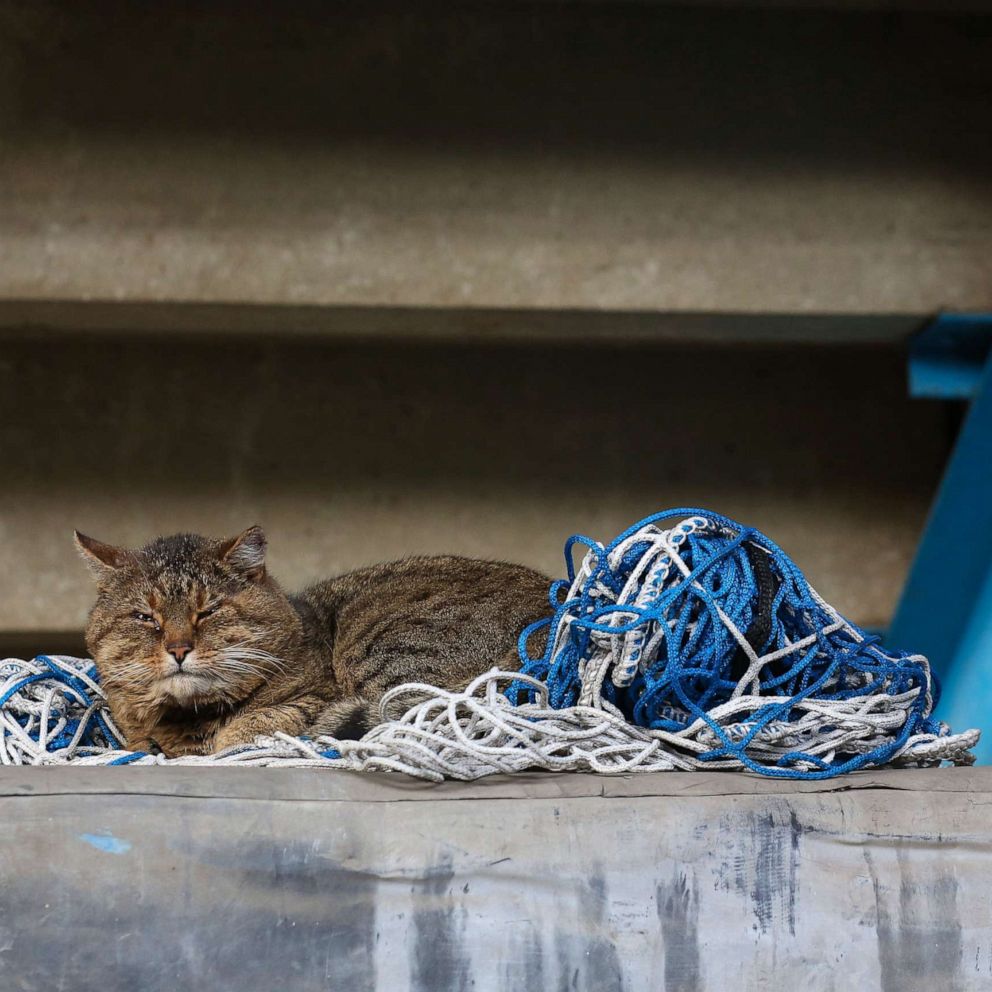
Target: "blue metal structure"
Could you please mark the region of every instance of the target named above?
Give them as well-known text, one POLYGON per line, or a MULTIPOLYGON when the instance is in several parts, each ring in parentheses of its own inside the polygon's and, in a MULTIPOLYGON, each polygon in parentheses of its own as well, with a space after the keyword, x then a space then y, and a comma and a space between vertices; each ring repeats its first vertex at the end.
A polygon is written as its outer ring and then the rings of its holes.
POLYGON ((936 319, 913 342, 910 359, 910 389, 913 396, 970 400, 970 406, 938 491, 887 640, 891 644, 923 651, 930 659, 943 684, 943 697, 936 715, 956 728, 977 727, 987 732, 976 750, 980 763, 992 763, 992 639, 992 314, 947 314, 936 319))

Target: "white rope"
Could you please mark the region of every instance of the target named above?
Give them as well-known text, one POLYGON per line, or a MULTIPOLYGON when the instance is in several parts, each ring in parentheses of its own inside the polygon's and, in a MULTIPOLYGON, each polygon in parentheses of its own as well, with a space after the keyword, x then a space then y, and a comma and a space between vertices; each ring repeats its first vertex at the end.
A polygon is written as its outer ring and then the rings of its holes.
MULTIPOLYGON (((147 754, 128 763, 144 765, 216 766, 236 765, 341 768, 357 771, 395 771, 426 780, 475 779, 488 775, 535 769, 623 774, 644 771, 740 768, 736 761, 701 761, 694 757, 713 746, 714 732, 701 720, 675 734, 632 726, 611 708, 582 706, 556 710, 548 707, 546 686, 534 679, 495 669, 477 678, 464 692, 449 692, 418 683, 398 687, 383 697, 383 711, 405 702, 408 708, 401 718, 381 724, 359 741, 336 741, 326 736, 307 741, 280 734, 213 755, 170 758, 147 754), (514 679, 526 681, 537 695, 537 702, 513 707, 501 691, 514 679), (334 748, 341 757, 327 757, 322 752, 334 748)), ((99 709, 106 719, 105 700, 97 685, 86 679, 97 702, 85 708, 60 684, 40 680, 15 694, 0 710, 0 764, 104 766, 130 755, 116 746, 68 746, 49 752, 30 733, 41 729, 43 740, 58 737, 69 719, 89 719, 99 709), (28 718, 23 727, 17 717, 28 718)), ((846 752, 870 751, 902 724, 908 699, 881 695, 841 701, 806 700, 801 720, 765 727, 753 743, 753 754, 769 761, 802 745, 804 751, 829 760, 839 746, 846 752), (832 725, 841 733, 817 736, 826 725, 832 725)), ((967 765, 979 733, 973 730, 957 735, 912 737, 891 763, 933 766, 945 760, 967 765)), ((742 696, 712 711, 710 715, 735 739, 747 734, 748 724, 734 724, 733 715, 755 707, 754 698, 742 696)), ((8 659, 0 664, 0 696, 26 673, 43 674, 44 668, 36 663, 8 659)), ((55 660, 83 676, 89 662, 61 657, 55 660)))

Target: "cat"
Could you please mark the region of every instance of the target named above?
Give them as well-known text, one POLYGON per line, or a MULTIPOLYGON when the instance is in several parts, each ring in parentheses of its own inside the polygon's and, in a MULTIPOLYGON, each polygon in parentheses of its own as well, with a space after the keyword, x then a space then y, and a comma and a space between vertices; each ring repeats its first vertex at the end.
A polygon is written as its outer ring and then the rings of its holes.
POLYGON ((327 734, 340 738, 358 738, 379 720, 379 701, 386 690, 403 682, 421 682, 456 690, 492 667, 518 669, 517 637, 525 626, 549 614, 549 578, 525 566, 451 556, 415 557, 367 567, 311 585, 296 595, 287 595, 265 568, 266 537, 257 525, 234 538, 219 541, 188 533, 158 538, 137 551, 116 547, 75 532, 76 546, 97 579, 97 597, 87 622, 86 641, 107 696, 111 714, 131 750, 159 750, 167 756, 211 753, 281 731, 294 736, 327 734))

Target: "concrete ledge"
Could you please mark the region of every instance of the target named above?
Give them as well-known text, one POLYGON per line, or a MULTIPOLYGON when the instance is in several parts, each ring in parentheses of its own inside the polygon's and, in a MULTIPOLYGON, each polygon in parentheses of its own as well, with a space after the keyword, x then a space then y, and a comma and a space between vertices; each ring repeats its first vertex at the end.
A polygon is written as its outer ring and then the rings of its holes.
POLYGON ((8 767, 0 769, 0 799, 13 797, 95 795, 323 802, 385 802, 469 800, 590 798, 619 799, 658 797, 798 795, 886 789, 904 792, 961 793, 976 798, 992 794, 992 768, 891 769, 859 771, 833 779, 810 781, 777 779, 736 772, 651 773, 613 776, 588 774, 539 772, 492 776, 472 782, 428 783, 396 774, 370 775, 333 770, 226 767, 62 768, 47 766, 39 768, 8 767))
POLYGON ((0 774, 0 811, 7 841, 0 848, 0 933, 6 990, 100 987, 105 992, 172 992, 176 987, 315 990, 591 990, 837 990, 899 992, 982 988, 992 966, 992 930, 988 894, 992 879, 992 770, 879 771, 825 783, 776 783, 740 775, 568 776, 534 775, 432 787, 390 778, 304 771, 201 769, 4 769, 0 774))
POLYGON ((601 310, 558 310, 456 307, 372 307, 266 304, 88 300, 23 300, 0 300, 0 339, 15 340, 73 336, 177 337, 210 340, 239 336, 279 339, 282 343, 320 339, 493 343, 504 342, 623 343, 874 345, 905 341, 926 322, 915 314, 850 314, 636 312, 601 310))

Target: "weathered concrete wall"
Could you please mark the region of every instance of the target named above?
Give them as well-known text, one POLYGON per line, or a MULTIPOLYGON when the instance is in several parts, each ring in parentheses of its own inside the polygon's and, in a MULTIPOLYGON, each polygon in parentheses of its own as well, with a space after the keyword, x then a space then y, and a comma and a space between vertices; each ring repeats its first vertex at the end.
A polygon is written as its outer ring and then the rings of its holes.
POLYGON ((796 992, 971 992, 992 987, 990 769, 859 774, 831 783, 775 783, 741 775, 667 773, 618 779, 581 775, 523 775, 433 787, 382 776, 258 769, 4 769, 0 779, 0 811, 6 838, 0 849, 0 943, 5 991, 100 988, 104 992, 173 992, 176 988, 334 990, 529 992, 552 988, 586 992, 796 992))
POLYGON ((920 314, 942 307, 992 307, 992 143, 988 139, 988 108, 992 102, 992 35, 977 14, 694 9, 639 3, 326 4, 320 2, 157 6, 3 0, 0 9, 0 297, 256 301, 335 304, 920 314))
POLYGON ((630 3, 303 3, 144 5, 0 0, 0 643, 20 652, 63 646, 81 624, 90 592, 66 537, 74 525, 126 543, 178 528, 223 533, 259 519, 271 532, 273 569, 292 585, 372 559, 441 549, 519 559, 558 574, 560 542, 575 529, 606 538, 645 513, 677 503, 705 503, 764 527, 792 552, 829 599, 864 623, 888 619, 950 439, 945 409, 905 400, 901 353, 890 350, 671 353, 651 348, 650 339, 899 341, 936 307, 992 308, 992 141, 992 35, 989 17, 966 13, 806 10, 630 3), (391 341, 448 341, 398 349, 391 341))
MULTIPOLYGON (((180 343, 168 338, 59 339, 7 342, 0 357, 0 447, 4 469, 0 522, 0 632, 78 630, 91 597, 90 579, 70 544, 73 526, 111 542, 142 543, 157 533, 187 529, 222 535, 260 521, 270 533, 272 570, 291 586, 362 563, 417 552, 452 552, 517 559, 560 576, 562 541, 576 531, 607 539, 643 515, 670 506, 705 504, 763 528, 794 556, 823 594, 858 620, 877 624, 889 616, 947 449, 949 434, 941 405, 906 399, 903 352, 897 348, 694 350, 639 346, 477 346, 263 341, 180 343)), ((35 636, 24 650, 55 650, 55 644, 35 636)))

